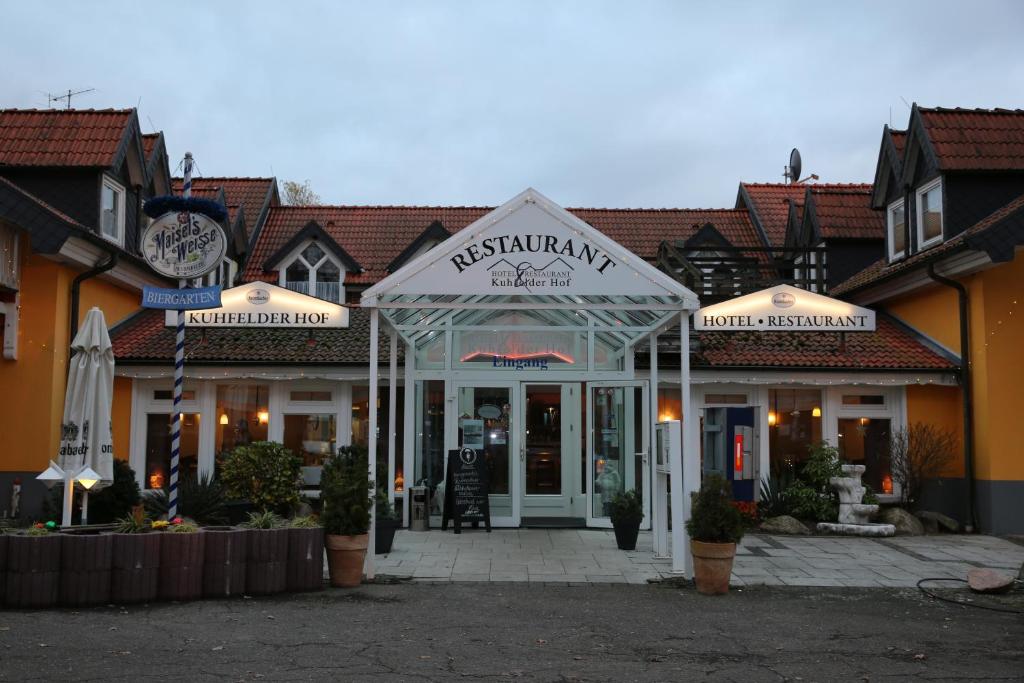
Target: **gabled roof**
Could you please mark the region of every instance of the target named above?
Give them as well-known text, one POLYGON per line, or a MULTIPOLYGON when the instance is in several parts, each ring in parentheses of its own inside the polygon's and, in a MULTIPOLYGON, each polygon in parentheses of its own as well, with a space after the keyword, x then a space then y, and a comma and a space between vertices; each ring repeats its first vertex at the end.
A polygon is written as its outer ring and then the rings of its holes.
POLYGON ((347 272, 358 273, 363 270, 362 266, 354 259, 315 221, 309 221, 304 227, 274 253, 266 259, 262 266, 264 271, 270 271, 276 269, 281 265, 281 261, 301 246, 305 242, 309 240, 315 241, 339 260, 347 272))
MULTIPOLYGON (((264 207, 270 203, 276 189, 276 180, 272 178, 250 177, 194 177, 192 183, 192 193, 198 197, 213 197, 209 192, 219 189, 224 191, 226 204, 229 210, 230 221, 234 222, 237 212, 231 208, 244 207, 246 220, 250 222, 248 226, 250 234, 258 227, 255 223, 259 219, 264 207)), ((177 176, 172 183, 173 191, 178 194, 182 191, 183 179, 177 176)))
POLYGON ((792 208, 795 212, 796 221, 801 220, 806 185, 798 183, 787 184, 777 183, 752 183, 740 182, 736 204, 736 208, 746 208, 750 210, 755 225, 759 225, 764 234, 769 246, 779 247, 784 246, 792 208))
POLYGON ((883 134, 876 166, 871 198, 871 205, 875 208, 883 208, 891 181, 899 185, 902 179, 904 154, 907 138, 907 131, 893 130, 887 124, 883 129, 883 134))
POLYGON ((938 245, 890 264, 886 258, 882 258, 847 280, 832 288, 830 293, 834 295, 848 295, 868 287, 916 270, 957 252, 971 249, 985 251, 994 263, 1013 259, 1016 248, 1024 243, 1024 195, 1021 195, 966 230, 938 245))
POLYGON ((440 242, 450 237, 450 234, 439 221, 435 220, 393 260, 388 265, 386 269, 389 273, 395 271, 403 265, 423 247, 433 242, 440 242))
POLYGON ((733 246, 712 223, 707 223, 685 241, 683 245, 687 248, 695 248, 709 246, 721 246, 726 247, 733 246))
POLYGON ((967 171, 971 170, 1012 171, 1024 170, 1024 110, 993 109, 929 108, 919 107, 917 111, 935 154, 940 171, 967 171))
POLYGON ((163 136, 162 132, 158 132, 159 133, 143 134, 142 137, 143 150, 147 163, 152 157, 152 155, 163 136))
POLYGON ((872 184, 822 184, 807 186, 805 199, 804 224, 809 223, 813 230, 813 236, 818 240, 851 239, 885 239, 885 222, 883 213, 871 208, 871 201, 872 184))
POLYGON ((2 109, 0 113, 0 166, 17 167, 84 167, 107 168, 114 166, 136 119, 134 109, 78 110, 2 109))
MULTIPOLYGON (((244 274, 244 280, 258 280, 267 277, 262 269, 266 259, 313 219, 366 269, 362 274, 346 275, 346 284, 373 284, 388 274, 390 265, 436 220, 449 233, 454 234, 491 211, 494 207, 353 206, 276 206, 271 209, 269 217, 255 243, 244 274)), ((631 251, 652 262, 657 258, 658 248, 663 240, 685 240, 707 223, 712 223, 734 246, 760 246, 761 242, 747 212, 739 209, 604 209, 570 208, 569 211, 631 251)))

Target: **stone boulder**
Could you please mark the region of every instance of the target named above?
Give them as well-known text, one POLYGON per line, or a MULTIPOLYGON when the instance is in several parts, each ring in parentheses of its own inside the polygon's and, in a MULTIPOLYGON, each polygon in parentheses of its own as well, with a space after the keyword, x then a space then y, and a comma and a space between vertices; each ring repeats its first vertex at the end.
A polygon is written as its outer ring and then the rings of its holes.
POLYGON ((809 529, 801 522, 792 516, 784 515, 769 518, 760 524, 760 530, 767 533, 778 534, 805 535, 810 533, 809 529))
POLYGON ((882 511, 880 518, 883 523, 890 524, 895 527, 897 535, 924 535, 924 527, 919 519, 905 510, 895 507, 890 507, 882 511))
POLYGON ((928 511, 919 511, 915 515, 927 525, 934 523, 937 529, 955 533, 959 531, 960 527, 959 523, 954 519, 948 516, 938 512, 928 511))
POLYGON ((1011 575, 985 568, 972 568, 968 573, 968 584, 971 590, 978 593, 1002 593, 1007 592, 1014 586, 1015 578, 1011 575))

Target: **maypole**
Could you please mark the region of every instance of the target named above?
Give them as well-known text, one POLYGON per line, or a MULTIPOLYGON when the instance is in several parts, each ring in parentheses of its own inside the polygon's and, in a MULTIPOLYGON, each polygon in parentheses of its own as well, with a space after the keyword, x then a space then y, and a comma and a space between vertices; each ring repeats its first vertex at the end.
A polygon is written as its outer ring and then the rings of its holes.
MULTIPOLYGON (((173 404, 171 457, 169 479, 169 495, 168 520, 177 516, 178 502, 178 485, 182 415, 180 407, 183 392, 184 370, 185 322, 185 310, 179 307, 176 311, 176 329, 173 404)), ((186 152, 183 164, 183 196, 186 200, 191 198, 193 159, 191 152, 186 152)), ((187 288, 187 280, 181 277, 178 281, 178 289, 187 288)))

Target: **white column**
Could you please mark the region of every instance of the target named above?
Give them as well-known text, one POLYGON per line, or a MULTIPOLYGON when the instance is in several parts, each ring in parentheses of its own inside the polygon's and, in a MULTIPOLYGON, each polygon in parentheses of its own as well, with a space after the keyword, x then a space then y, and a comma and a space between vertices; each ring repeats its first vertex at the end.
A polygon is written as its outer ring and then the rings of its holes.
POLYGON ((389 500, 393 504, 395 499, 396 451, 397 412, 397 364, 398 338, 396 330, 391 330, 390 334, 389 363, 389 397, 388 452, 388 492, 389 500))
POLYGON ((404 512, 403 516, 404 524, 408 527, 410 509, 409 505, 410 497, 408 492, 410 486, 415 485, 415 465, 414 461, 415 447, 415 439, 418 428, 415 417, 415 380, 414 376, 415 348, 411 343, 406 343, 404 361, 404 403, 403 476, 405 480, 403 499, 404 512))
POLYGON ((700 487, 700 461, 696 438, 700 421, 692 407, 689 346, 689 311, 680 313, 680 377, 682 433, 681 455, 673 454, 671 466, 672 548, 672 563, 674 572, 684 572, 686 576, 692 577, 692 559, 689 536, 685 528, 685 521, 691 517, 691 493, 700 487))
MULTIPOLYGON (((370 492, 375 501, 376 489, 375 473, 376 463, 377 433, 378 368, 379 322, 377 308, 370 308, 369 388, 368 406, 369 416, 368 453, 370 492)), ((367 580, 373 580, 375 575, 374 566, 375 507, 375 503, 371 504, 370 513, 369 542, 365 563, 365 572, 367 580)))

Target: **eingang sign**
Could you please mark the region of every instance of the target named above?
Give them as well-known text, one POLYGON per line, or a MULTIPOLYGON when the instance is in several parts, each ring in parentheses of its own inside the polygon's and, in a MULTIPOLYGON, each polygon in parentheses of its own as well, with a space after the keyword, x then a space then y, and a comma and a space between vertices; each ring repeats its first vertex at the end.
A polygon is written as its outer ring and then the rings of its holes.
POLYGON ((220 225, 200 212, 167 212, 154 220, 143 232, 141 247, 146 262, 158 273, 177 279, 198 278, 216 269, 223 259, 226 252, 226 236, 220 225))
POLYGON ((703 308, 694 313, 694 325, 696 330, 721 331, 821 331, 844 332, 875 331, 876 327, 875 311, 787 285, 780 285, 703 308))
MULTIPOLYGON (((222 291, 220 307, 185 312, 185 325, 193 327, 265 327, 288 328, 346 328, 349 323, 349 310, 343 306, 264 282, 252 282, 222 291)), ((168 311, 165 320, 167 326, 175 325, 176 315, 175 311, 168 311)))

